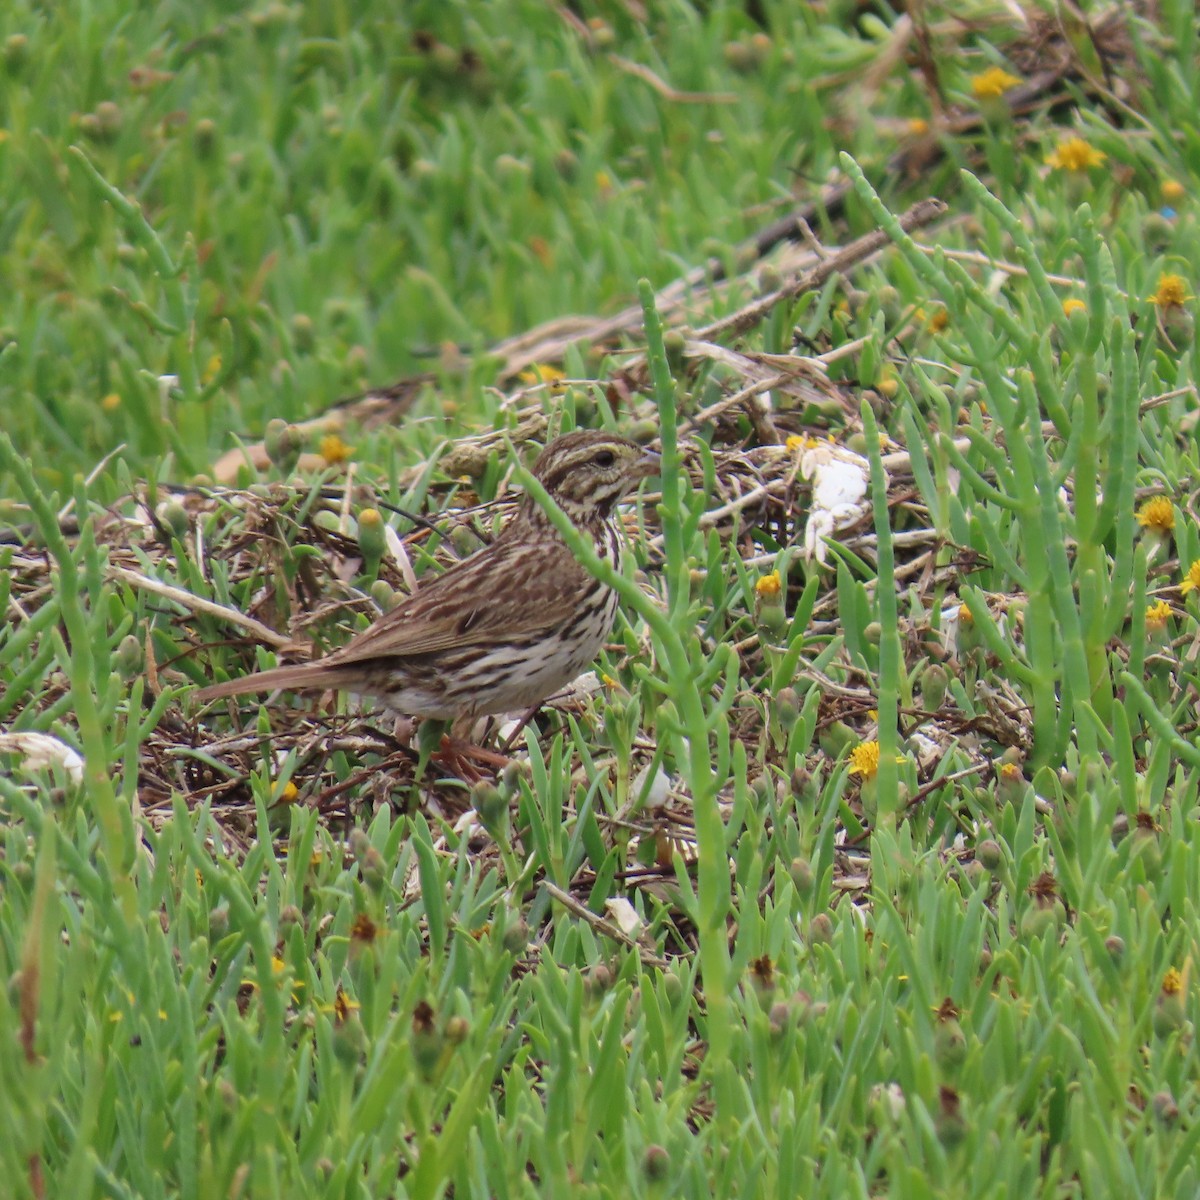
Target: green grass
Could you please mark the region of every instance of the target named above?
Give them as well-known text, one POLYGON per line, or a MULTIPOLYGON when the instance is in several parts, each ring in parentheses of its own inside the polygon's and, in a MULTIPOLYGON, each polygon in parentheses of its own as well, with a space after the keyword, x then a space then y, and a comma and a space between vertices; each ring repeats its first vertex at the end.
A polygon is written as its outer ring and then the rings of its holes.
MULTIPOLYGON (((703 20, 682 5, 666 6, 649 29, 615 27, 613 48, 668 75, 676 88, 734 93, 736 103, 668 106, 540 2, 495 5, 403 5, 360 11, 274 5, 247 16, 184 5, 154 5, 122 21, 119 9, 67 14, 52 29, 36 10, 7 9, 5 35, 28 39, 4 78, 5 168, 20 199, 6 219, 0 250, 11 297, 3 337, 11 346, 0 400, 22 413, 13 431, 25 445, 55 450, 49 483, 125 440, 140 462, 173 448, 193 471, 228 433, 257 431, 269 416, 298 417, 319 397, 333 397, 423 366, 447 340, 474 350, 553 315, 601 309, 630 294, 639 275, 665 283, 701 250, 725 246, 750 227, 741 210, 785 198, 791 169, 820 174, 832 164, 832 149, 805 74, 776 50, 749 76, 726 68, 721 48, 752 25, 733 9, 703 20), (141 204, 175 267, 187 264, 180 302, 173 300, 146 243, 104 203, 66 148, 81 144, 107 180, 141 204), (182 392, 169 407, 176 438, 158 422, 160 374, 178 375, 182 392), (202 382, 219 356, 223 386, 205 395, 202 382), (98 403, 110 393, 122 397, 115 413, 98 403)), ((789 21, 780 30, 780 43, 808 35, 789 21)))
POLYGON ((1200 70, 1191 5, 1164 3, 1158 28, 1089 5, 1090 32, 1055 11, 1054 44, 1076 67, 1054 105, 944 133, 928 87, 974 114, 971 78, 994 63, 1031 78, 1031 44, 997 4, 927 8, 928 41, 907 40, 895 15, 839 4, 579 9, 578 19, 538 3, 126 8, 101 1, 52 15, 18 1, 0 13, 0 274, 0 836, 0 1170, 14 1197, 859 1196, 1195 1196, 1200 1133, 1194 965, 1200 946, 1197 591, 1180 586, 1200 554, 1195 336, 1200 70), (583 705, 544 713, 493 785, 414 777, 411 757, 371 737, 369 717, 284 704, 199 711, 189 685, 267 662, 278 644, 186 600, 199 596, 293 636, 338 641, 405 582, 400 555, 360 555, 358 513, 380 507, 419 576, 470 545, 510 483, 532 486, 504 447, 545 414, 660 437, 665 461, 662 502, 642 505, 622 618, 600 665, 607 684, 583 705), (849 178, 852 194, 809 221, 826 244, 885 228, 891 248, 724 344, 741 353, 827 355, 828 389, 777 383, 769 416, 779 438, 831 436, 865 456, 870 488, 863 524, 836 535, 821 569, 800 552, 813 494, 794 448, 768 446, 763 415, 735 408, 685 437, 680 423, 745 385, 747 359, 716 362, 656 321, 652 290, 713 258, 735 278, 728 296, 699 292, 686 324, 697 329, 774 286, 775 262, 754 278, 733 248, 828 180, 849 178), (396 427, 342 429, 352 459, 298 478, 286 452, 236 496, 182 489, 232 446, 360 390, 433 371, 396 427), (569 387, 518 392, 485 352, 497 340, 563 314, 604 314, 640 301, 647 322, 621 346, 565 348, 569 387), (892 215, 932 193, 951 219, 906 237, 892 215), (1045 162, 1073 134, 1106 157, 1082 172, 1045 162), (1135 516, 1153 496, 1170 501, 1174 527, 1159 538, 1135 516), (939 158, 894 160, 924 136, 912 121, 932 122, 939 158), (58 764, 33 763, 27 734, 58 738, 58 764), (605 902, 628 899, 641 924, 622 933, 605 902), (768 491, 737 518, 709 519, 763 483, 768 491), (626 349, 649 355, 625 397, 626 349), (862 777, 863 745, 879 741, 879 772, 862 777), (467 455, 451 438, 502 433, 467 455), (1175 274, 1187 296, 1169 305, 1162 277, 1175 274), (444 515, 432 536, 410 514, 444 515))

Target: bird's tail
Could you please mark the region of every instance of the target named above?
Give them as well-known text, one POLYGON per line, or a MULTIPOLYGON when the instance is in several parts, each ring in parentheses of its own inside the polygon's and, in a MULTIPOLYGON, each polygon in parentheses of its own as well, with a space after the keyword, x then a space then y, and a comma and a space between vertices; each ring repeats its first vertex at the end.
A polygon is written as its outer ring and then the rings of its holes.
POLYGON ((316 662, 278 667, 202 688, 194 694, 196 701, 203 702, 228 697, 280 689, 299 690, 323 690, 331 688, 347 688, 356 680, 334 665, 326 666, 316 662))

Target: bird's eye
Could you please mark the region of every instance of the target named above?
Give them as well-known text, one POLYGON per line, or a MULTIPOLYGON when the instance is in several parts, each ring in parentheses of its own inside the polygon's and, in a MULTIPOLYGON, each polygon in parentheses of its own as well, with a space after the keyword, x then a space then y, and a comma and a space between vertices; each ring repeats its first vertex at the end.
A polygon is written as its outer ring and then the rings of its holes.
POLYGON ((601 450, 595 456, 594 461, 596 465, 602 468, 607 468, 612 466, 615 461, 615 454, 610 450, 601 450))

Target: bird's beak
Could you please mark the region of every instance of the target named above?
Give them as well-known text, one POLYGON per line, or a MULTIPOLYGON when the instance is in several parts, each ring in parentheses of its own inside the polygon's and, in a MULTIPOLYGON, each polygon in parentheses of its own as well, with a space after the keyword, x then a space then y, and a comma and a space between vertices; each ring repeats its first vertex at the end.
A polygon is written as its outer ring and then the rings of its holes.
POLYGON ((642 455, 631 467, 631 474, 634 480, 638 481, 659 474, 661 467, 661 456, 656 452, 644 449, 642 455))

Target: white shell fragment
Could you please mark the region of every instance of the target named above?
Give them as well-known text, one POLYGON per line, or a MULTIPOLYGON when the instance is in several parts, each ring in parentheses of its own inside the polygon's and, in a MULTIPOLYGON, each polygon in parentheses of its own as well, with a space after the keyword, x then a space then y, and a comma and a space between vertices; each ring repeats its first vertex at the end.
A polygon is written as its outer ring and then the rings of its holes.
POLYGON ((870 483, 870 464, 866 458, 841 445, 825 442, 803 452, 798 467, 802 477, 812 481, 812 505, 805 531, 805 557, 824 564, 828 553, 824 539, 859 522, 870 509, 866 500, 870 483))
POLYGON ((518 716, 511 716, 500 721, 497 728, 497 740, 502 745, 506 744, 522 729, 522 719, 518 716))
POLYGON ((959 617, 961 604, 956 603, 943 608, 940 613, 940 628, 945 646, 953 651, 957 641, 959 617))
POLYGON ((907 740, 916 757, 918 768, 923 772, 932 770, 943 756, 944 750, 937 742, 920 732, 913 732, 907 740))
POLYGON ((886 1084, 878 1083, 872 1086, 868 1094, 870 1103, 878 1110, 881 1115, 885 1115, 892 1121, 900 1121, 904 1116, 906 1109, 906 1099, 903 1091, 899 1084, 893 1082, 886 1084))
POLYGON ((64 770, 76 785, 83 783, 84 760, 74 749, 59 739, 50 735, 34 732, 0 733, 0 752, 15 753, 22 756, 22 765, 30 771, 36 771, 58 766, 64 770))
POLYGON ((649 777, 649 768, 647 764, 634 778, 631 788, 631 794, 636 799, 646 792, 643 804, 644 809, 659 809, 665 807, 668 801, 672 783, 670 776, 660 767, 656 769, 653 779, 649 777))
POLYGON ((643 927, 643 921, 632 904, 626 899, 622 897, 616 897, 605 900, 605 908, 608 916, 627 937, 634 941, 640 934, 643 927))

